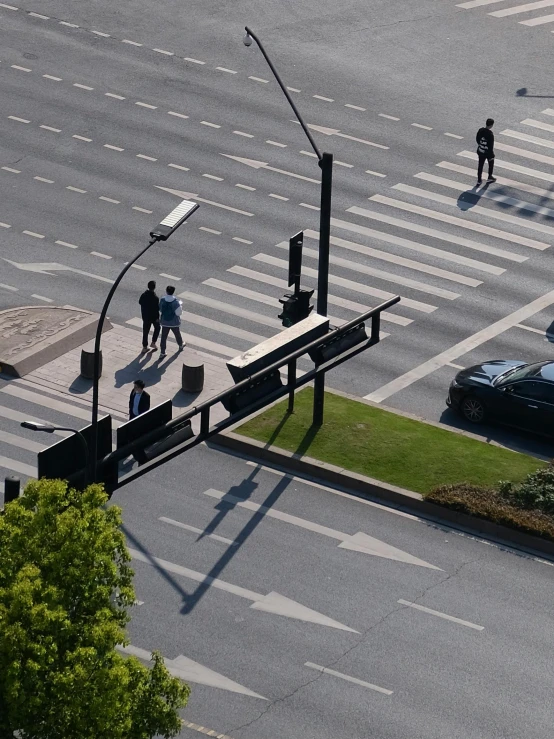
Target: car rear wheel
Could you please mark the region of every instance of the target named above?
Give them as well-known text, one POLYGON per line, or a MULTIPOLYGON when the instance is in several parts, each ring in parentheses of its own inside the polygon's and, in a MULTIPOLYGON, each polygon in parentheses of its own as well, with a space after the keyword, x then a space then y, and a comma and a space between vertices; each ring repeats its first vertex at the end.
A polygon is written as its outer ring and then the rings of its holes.
POLYGON ((486 410, 484 405, 480 399, 472 395, 464 397, 460 407, 461 412, 465 419, 466 419, 472 423, 477 424, 481 423, 484 421, 486 414, 486 410))

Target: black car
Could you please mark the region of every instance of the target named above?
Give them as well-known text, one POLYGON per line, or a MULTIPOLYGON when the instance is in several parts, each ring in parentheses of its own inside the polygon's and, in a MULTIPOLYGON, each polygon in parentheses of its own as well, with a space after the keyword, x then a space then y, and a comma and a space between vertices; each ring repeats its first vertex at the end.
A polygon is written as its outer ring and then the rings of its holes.
POLYGON ((468 421, 477 424, 487 421, 496 421, 540 434, 554 437, 554 361, 545 361, 528 364, 522 361, 512 360, 492 360, 460 371, 451 383, 447 399, 447 405, 456 410, 468 421))

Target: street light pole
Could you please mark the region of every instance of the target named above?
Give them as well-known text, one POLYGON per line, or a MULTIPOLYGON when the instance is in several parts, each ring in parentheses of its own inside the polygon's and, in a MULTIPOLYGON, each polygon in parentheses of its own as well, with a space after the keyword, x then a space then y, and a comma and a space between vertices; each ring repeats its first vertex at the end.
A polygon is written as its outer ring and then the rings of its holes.
POLYGON ((91 445, 89 458, 90 466, 90 479, 92 483, 97 481, 98 418, 100 361, 100 347, 102 331, 109 306, 116 289, 127 272, 143 255, 151 246, 159 241, 164 241, 198 209, 199 205, 191 201, 183 200, 150 234, 151 240, 121 271, 108 293, 100 314, 96 330, 94 349, 92 400, 91 436, 91 445))
MULTIPOLYGON (((246 34, 243 41, 246 46, 250 46, 253 38, 259 48, 309 141, 318 159, 318 163, 321 170, 320 232, 319 241, 317 297, 317 313, 327 317, 328 299, 329 265, 332 185, 333 155, 325 152, 321 153, 302 117, 296 107, 291 97, 258 37, 246 26, 246 34)), ((325 373, 321 372, 316 375, 314 387, 313 426, 321 426, 323 422, 324 404, 325 373)))
POLYGON ((23 428, 35 431, 40 431, 48 433, 53 433, 56 431, 65 431, 70 432, 79 438, 83 451, 85 464, 84 471, 84 487, 88 485, 89 453, 88 446, 85 438, 81 431, 72 428, 50 425, 29 421, 25 421, 20 424, 23 428))

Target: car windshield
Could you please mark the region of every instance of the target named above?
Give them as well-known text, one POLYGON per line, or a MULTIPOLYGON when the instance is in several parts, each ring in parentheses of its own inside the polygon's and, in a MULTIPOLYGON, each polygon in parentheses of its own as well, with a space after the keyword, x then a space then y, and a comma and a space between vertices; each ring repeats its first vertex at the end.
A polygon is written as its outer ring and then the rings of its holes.
POLYGON ((542 376, 542 370, 545 366, 553 364, 549 361, 543 361, 510 369, 497 377, 494 382, 494 385, 502 384, 507 381, 512 382, 539 376, 542 376))

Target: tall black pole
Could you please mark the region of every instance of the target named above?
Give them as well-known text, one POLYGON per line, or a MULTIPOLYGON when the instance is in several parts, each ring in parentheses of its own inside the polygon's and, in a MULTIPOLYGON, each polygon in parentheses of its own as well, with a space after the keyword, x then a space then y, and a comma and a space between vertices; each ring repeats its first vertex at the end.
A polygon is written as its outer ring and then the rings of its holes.
MULTIPOLYGON (((317 314, 327 317, 328 301, 329 267, 332 186, 333 154, 324 152, 319 163, 322 171, 321 188, 320 216, 319 255, 318 263, 317 314)), ((319 426, 323 425, 324 404, 325 372, 317 374, 314 383, 313 426, 319 426)))
POLYGON ((102 331, 109 306, 112 298, 118 286, 125 275, 132 265, 155 243, 160 239, 157 237, 153 237, 146 247, 129 263, 122 270, 112 286, 105 301, 98 321, 95 338, 94 351, 92 401, 91 438, 91 445, 89 457, 90 467, 89 478, 92 484, 97 481, 97 459, 98 437, 98 416, 99 394, 100 354, 100 347, 102 331))

